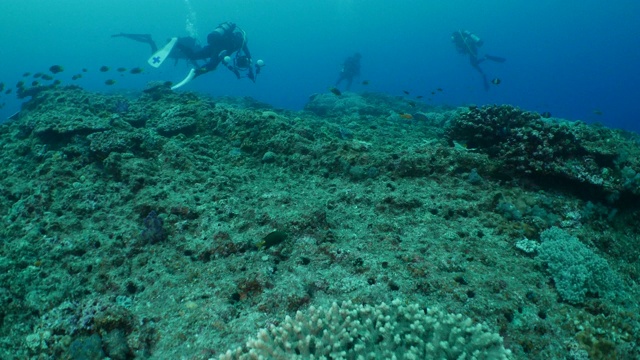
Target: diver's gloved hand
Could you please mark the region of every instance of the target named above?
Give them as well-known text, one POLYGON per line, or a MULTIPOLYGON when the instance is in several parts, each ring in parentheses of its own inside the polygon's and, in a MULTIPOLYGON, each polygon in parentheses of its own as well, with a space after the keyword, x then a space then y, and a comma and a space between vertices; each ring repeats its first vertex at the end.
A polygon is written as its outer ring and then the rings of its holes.
POLYGON ((247 75, 249 79, 251 79, 255 84, 255 75, 253 71, 249 71, 248 75, 247 75))

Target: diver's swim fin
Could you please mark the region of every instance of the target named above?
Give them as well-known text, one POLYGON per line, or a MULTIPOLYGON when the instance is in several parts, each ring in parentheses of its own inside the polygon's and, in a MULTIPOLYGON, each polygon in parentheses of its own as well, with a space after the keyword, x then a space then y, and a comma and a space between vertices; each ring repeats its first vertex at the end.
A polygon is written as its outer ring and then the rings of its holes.
POLYGON ((485 55, 485 58, 492 61, 500 63, 502 63, 506 61, 506 58, 501 57, 497 56, 489 55, 485 55))
POLYGON ((191 81, 195 76, 196 71, 192 68, 188 74, 182 81, 177 84, 172 86, 170 90, 174 90, 183 86, 191 81))
POLYGON ((166 58, 168 57, 172 50, 178 39, 177 37, 173 37, 165 46, 153 54, 148 60, 148 64, 156 68, 160 67, 166 58))

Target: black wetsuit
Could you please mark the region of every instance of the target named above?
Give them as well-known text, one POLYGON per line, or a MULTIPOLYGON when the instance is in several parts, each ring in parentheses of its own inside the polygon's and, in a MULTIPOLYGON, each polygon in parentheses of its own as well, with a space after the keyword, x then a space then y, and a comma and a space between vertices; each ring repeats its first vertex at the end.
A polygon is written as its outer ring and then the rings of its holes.
POLYGON ((361 57, 360 54, 355 54, 355 55, 347 58, 344 63, 341 71, 335 85, 337 87, 343 80, 347 81, 346 89, 349 90, 353 82, 353 78, 360 75, 360 61, 361 57))
MULTIPOLYGON (((179 37, 169 56, 177 60, 182 59, 188 60, 195 67, 195 77, 216 69, 226 56, 231 57, 235 52, 235 56, 230 62, 225 64, 238 78, 242 77, 241 71, 255 83, 256 77, 260 70, 260 67, 256 65, 256 71, 252 67, 251 55, 247 45, 247 40, 244 31, 231 22, 226 22, 221 24, 212 32, 207 36, 207 45, 203 47, 197 44, 197 40, 192 37, 179 37), (201 60, 207 61, 202 67, 197 63, 201 60)), ((140 42, 149 44, 153 54, 157 51, 158 47, 149 34, 131 34, 120 33, 111 36, 114 37, 125 37, 140 42)))
MULTIPOLYGON (((189 57, 189 54, 202 50, 202 47, 198 45, 196 39, 188 36, 189 37, 179 37, 174 47, 168 57, 174 59, 176 64, 180 60, 187 60, 197 67, 199 65, 189 57)), ((158 50, 158 46, 149 34, 135 34, 121 33, 112 35, 112 37, 124 37, 136 41, 148 44, 150 47, 152 55, 158 50)))
POLYGON ((207 45, 195 52, 190 52, 186 50, 192 60, 209 60, 206 64, 196 69, 196 76, 215 70, 225 56, 230 56, 236 52, 235 67, 231 64, 227 64, 228 68, 235 73, 238 78, 240 78, 239 66, 248 70, 248 77, 254 80, 253 71, 250 65, 251 63, 251 55, 247 45, 245 33, 233 23, 229 22, 222 23, 212 32, 207 37, 207 45), (240 58, 243 64, 236 64, 240 58))
POLYGON ((451 38, 459 53, 469 56, 470 65, 478 72, 482 75, 484 89, 489 90, 489 82, 487 76, 479 65, 486 59, 488 59, 497 62, 503 62, 507 59, 497 56, 485 54, 483 58, 479 56, 479 49, 484 43, 475 35, 465 30, 458 30, 452 34, 451 38))

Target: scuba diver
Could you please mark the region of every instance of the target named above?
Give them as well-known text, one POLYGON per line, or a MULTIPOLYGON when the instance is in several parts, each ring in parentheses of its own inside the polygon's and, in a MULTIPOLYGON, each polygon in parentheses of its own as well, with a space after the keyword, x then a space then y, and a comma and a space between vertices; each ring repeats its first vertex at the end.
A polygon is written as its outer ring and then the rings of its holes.
MULTIPOLYGON (((193 66, 198 67, 197 63, 190 59, 182 49, 188 49, 189 53, 195 52, 201 50, 202 48, 193 37, 188 36, 186 37, 181 37, 177 38, 176 45, 169 54, 168 57, 174 59, 176 65, 179 60, 186 60, 193 66)), ((120 33, 118 34, 111 35, 111 37, 124 37, 139 42, 145 43, 150 46, 152 55, 158 51, 158 47, 155 42, 149 34, 136 34, 120 33)))
POLYGON ((489 82, 486 75, 479 65, 485 60, 489 60, 500 63, 502 63, 507 60, 502 57, 485 54, 481 58, 479 55, 479 48, 485 43, 478 36, 466 30, 457 30, 452 34, 451 39, 459 53, 469 56, 469 60, 472 67, 482 75, 483 79, 483 83, 485 90, 489 90, 489 82))
POLYGON ((255 65, 255 72, 247 43, 247 39, 244 31, 231 22, 226 22, 217 26, 207 37, 207 46, 200 46, 195 38, 188 37, 173 38, 160 50, 149 34, 129 34, 121 33, 111 37, 125 37, 140 42, 149 44, 153 54, 148 63, 154 67, 159 67, 166 58, 173 58, 177 61, 184 58, 193 66, 186 78, 177 84, 172 86, 171 89, 176 89, 186 84, 195 78, 208 72, 215 70, 221 62, 240 79, 246 76, 254 82, 261 69, 265 65, 262 60, 258 60, 255 65), (198 63, 203 60, 207 62, 203 66, 198 63))
POLYGON ((347 82, 346 90, 350 90, 351 84, 352 86, 353 78, 360 75, 360 65, 361 53, 355 53, 354 55, 349 57, 345 60, 337 81, 336 80, 335 87, 337 87, 344 80, 348 81, 347 82))
POLYGON ((192 70, 194 78, 211 71, 214 71, 221 62, 240 79, 245 76, 254 82, 264 63, 261 59, 255 65, 255 73, 254 70, 250 52, 247 45, 247 40, 246 33, 235 24, 231 22, 226 22, 221 24, 212 32, 207 37, 207 45, 198 50, 194 51, 193 48, 182 46, 179 42, 175 45, 193 62, 200 60, 209 60, 202 66, 197 66, 192 70))

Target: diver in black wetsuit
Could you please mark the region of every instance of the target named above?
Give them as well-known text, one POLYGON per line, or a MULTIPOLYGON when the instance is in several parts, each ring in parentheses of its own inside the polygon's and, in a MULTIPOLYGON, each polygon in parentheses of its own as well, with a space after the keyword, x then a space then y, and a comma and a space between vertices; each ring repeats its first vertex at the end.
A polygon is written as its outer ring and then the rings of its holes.
POLYGON ((345 60, 337 81, 336 80, 335 87, 337 87, 344 80, 348 81, 347 82, 346 90, 350 90, 353 80, 353 78, 360 75, 360 64, 361 54, 356 52, 353 56, 349 57, 345 60))
POLYGON ((264 64, 262 60, 258 60, 255 66, 255 73, 254 70, 250 52, 247 45, 247 40, 246 33, 235 24, 231 22, 226 22, 221 24, 207 36, 207 45, 198 50, 193 51, 189 48, 182 48, 180 44, 176 44, 188 57, 193 62, 200 60, 208 60, 206 64, 195 68, 195 77, 199 76, 211 71, 214 71, 221 62, 240 79, 244 74, 255 83, 256 76, 264 64))
MULTIPOLYGON (((192 37, 189 36, 185 37, 179 37, 174 47, 168 57, 175 60, 175 64, 177 64, 179 60, 186 60, 194 66, 198 66, 196 62, 192 61, 185 52, 186 48, 190 53, 202 50, 201 46, 197 44, 197 40, 192 37)), ((112 35, 111 37, 124 37, 136 41, 148 44, 151 49, 151 53, 153 54, 159 49, 155 42, 149 34, 135 34, 121 33, 112 35)))
POLYGON ((457 30, 452 34, 451 39, 459 53, 469 56, 469 60, 472 67, 482 75, 483 79, 483 83, 485 90, 489 90, 489 82, 486 75, 479 65, 485 60, 489 60, 501 63, 507 60, 502 57, 485 54, 484 56, 480 57, 479 54, 479 49, 484 43, 478 36, 466 30, 457 30))

